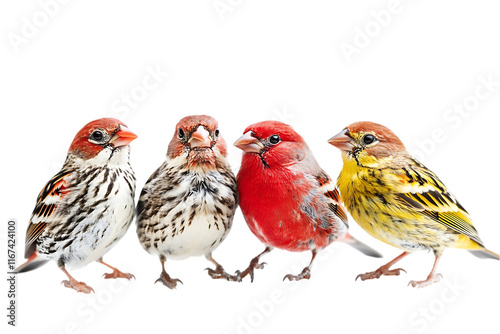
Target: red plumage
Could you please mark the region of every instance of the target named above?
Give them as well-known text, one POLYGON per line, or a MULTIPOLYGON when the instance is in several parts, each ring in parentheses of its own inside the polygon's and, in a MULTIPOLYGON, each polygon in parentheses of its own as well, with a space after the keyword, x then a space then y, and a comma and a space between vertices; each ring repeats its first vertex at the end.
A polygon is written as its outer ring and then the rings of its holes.
MULTIPOLYGON (((314 259, 315 253, 336 240, 347 241, 366 254, 373 256, 380 256, 377 252, 348 235, 347 212, 340 202, 339 193, 329 176, 321 169, 303 138, 288 125, 273 120, 250 125, 245 131, 243 136, 234 144, 244 151, 241 165, 237 178, 241 210, 250 229, 266 247, 266 251, 252 260, 250 266, 239 276, 242 278, 249 274, 253 277, 253 269, 263 267, 258 264, 258 259, 274 247, 290 251, 301 251, 312 250, 314 259)), ((310 277, 309 266, 298 276, 288 275, 284 277, 292 280, 296 280, 310 277)))
MULTIPOLYGON (((307 178, 302 174, 295 174, 286 169, 275 169, 264 167, 259 156, 244 154, 242 165, 237 178, 240 197, 240 206, 250 229, 258 237, 260 241, 271 246, 290 251, 302 251, 310 249, 309 244, 312 240, 318 249, 329 245, 329 235, 338 231, 339 227, 334 224, 330 224, 324 228, 321 227, 320 216, 316 219, 299 208, 301 202, 305 203, 306 197, 311 197, 307 205, 319 215, 327 215, 328 204, 320 199, 325 195, 315 190, 319 187, 319 182, 314 178, 307 178)), ((332 214, 331 221, 336 221, 332 214)))

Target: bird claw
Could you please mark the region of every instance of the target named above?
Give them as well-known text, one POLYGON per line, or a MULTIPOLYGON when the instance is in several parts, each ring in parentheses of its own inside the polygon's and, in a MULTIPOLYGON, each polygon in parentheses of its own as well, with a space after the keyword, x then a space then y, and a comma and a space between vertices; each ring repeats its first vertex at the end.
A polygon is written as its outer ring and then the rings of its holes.
MULTIPOLYGON (((249 272, 251 280, 252 283, 254 279, 254 270, 257 269, 263 269, 266 264, 267 264, 266 262, 258 263, 258 258, 257 261, 251 261, 251 265, 249 266, 250 272, 249 272)), ((245 276, 244 274, 243 278, 245 276)))
POLYGON ((242 278, 241 273, 242 275, 241 271, 237 270, 236 271, 234 277, 235 277, 237 282, 242 282, 242 278))
POLYGON ((439 274, 431 274, 426 280, 420 281, 415 281, 413 280, 408 283, 408 286, 411 286, 410 285, 415 288, 423 288, 428 286, 441 280, 443 276, 442 275, 438 273, 439 274))
POLYGON ((155 281, 155 285, 157 282, 161 282, 164 285, 170 289, 175 289, 177 285, 177 282, 183 283, 180 279, 174 279, 169 276, 166 272, 162 272, 162 273, 159 278, 155 281))
POLYGON ((267 263, 265 262, 261 262, 263 263, 258 263, 253 267, 256 269, 263 269, 266 264, 267 266, 267 263))
POLYGON ((133 277, 135 280, 135 276, 132 274, 128 273, 124 273, 116 269, 111 273, 107 273, 103 274, 104 279, 111 279, 122 278, 126 278, 127 280, 131 280, 133 277))
POLYGON ((208 271, 208 275, 213 279, 225 279, 229 281, 232 281, 241 282, 241 277, 239 277, 236 273, 235 275, 231 275, 226 272, 225 271, 222 266, 218 265, 215 270, 214 270, 210 268, 206 268, 204 269, 208 271))
POLYGON ((254 270, 257 269, 263 269, 264 267, 267 263, 265 262, 260 263, 258 262, 259 258, 256 258, 252 259, 247 269, 246 269, 242 272, 238 270, 235 273, 235 275, 236 281, 241 282, 243 278, 247 276, 248 275, 250 275, 251 282, 253 282, 254 278, 254 270))
POLYGON ((78 292, 83 292, 81 293, 89 294, 90 292, 95 293, 95 291, 91 287, 87 285, 83 282, 79 282, 74 279, 69 279, 71 280, 64 280, 61 282, 65 287, 74 289, 78 292))
POLYGON ((286 279, 287 279, 290 281, 298 281, 304 279, 310 279, 311 276, 309 267, 307 267, 303 269, 303 270, 299 275, 295 275, 289 274, 284 276, 283 281, 286 279))
POLYGON ((406 271, 405 270, 401 268, 393 269, 390 270, 384 267, 380 267, 380 268, 372 272, 368 272, 363 274, 359 274, 356 278, 356 282, 359 277, 362 281, 372 279, 377 279, 382 276, 399 276, 401 272, 402 271, 406 273, 406 271))

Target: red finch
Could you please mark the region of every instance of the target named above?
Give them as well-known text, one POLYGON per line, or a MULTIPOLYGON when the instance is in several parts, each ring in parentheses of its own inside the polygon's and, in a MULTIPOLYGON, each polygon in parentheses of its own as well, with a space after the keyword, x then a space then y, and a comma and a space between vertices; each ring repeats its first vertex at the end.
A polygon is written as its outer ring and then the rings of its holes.
POLYGON ((479 257, 499 260, 499 255, 485 248, 473 224, 470 216, 436 175, 412 157, 398 137, 390 130, 382 125, 370 122, 358 122, 350 125, 328 141, 341 150, 344 164, 338 180, 338 184, 343 201, 356 222, 372 236, 389 244, 404 250, 402 254, 373 272, 362 274, 358 276, 362 280, 378 278, 383 275, 399 275, 403 269, 389 269, 399 260, 416 250, 432 250, 435 256, 434 266, 426 279, 421 281, 409 281, 413 287, 424 287, 440 280, 441 274, 436 273, 437 264, 445 248, 452 247, 467 249, 479 257))
POLYGON ((218 122, 210 116, 203 115, 199 116, 189 116, 180 120, 168 148, 167 159, 151 176, 143 188, 137 208, 137 233, 141 244, 148 253, 159 257, 162 267, 162 272, 158 280, 171 289, 175 288, 179 279, 171 278, 165 271, 165 259, 183 259, 193 256, 203 255, 216 266, 215 270, 207 268, 209 275, 213 278, 233 279, 212 257, 212 253, 226 237, 231 227, 238 200, 235 177, 226 158, 227 148, 218 128, 218 122))
POLYGON ((130 279, 133 275, 124 273, 103 262, 102 258, 125 234, 134 217, 135 176, 129 162, 129 143, 138 137, 120 121, 112 118, 105 118, 89 122, 78 132, 70 146, 66 160, 60 172, 53 177, 44 187, 40 193, 27 230, 25 256, 28 260, 15 271, 26 272, 37 268, 50 260, 54 260, 62 271, 67 275, 68 279, 62 282, 65 287, 72 288, 78 292, 89 293, 94 290, 84 283, 76 281, 67 271, 66 267, 74 268, 81 267, 93 261, 97 261, 111 268, 114 272, 104 275, 105 278, 116 278, 120 277, 130 279))
POLYGON ((298 275, 286 275, 284 279, 297 280, 310 278, 310 268, 317 252, 337 240, 347 242, 368 256, 378 257, 382 256, 370 247, 358 241, 348 234, 347 213, 340 201, 339 193, 329 176, 321 169, 303 138, 288 125, 277 121, 266 121, 251 125, 245 129, 244 134, 233 144, 244 151, 241 166, 237 178, 241 210, 250 229, 259 240, 266 245, 265 250, 251 261, 248 268, 237 275, 242 278, 249 274, 253 282, 254 269, 263 267, 263 263, 259 264, 260 257, 276 247, 290 251, 312 251, 311 263, 298 275))

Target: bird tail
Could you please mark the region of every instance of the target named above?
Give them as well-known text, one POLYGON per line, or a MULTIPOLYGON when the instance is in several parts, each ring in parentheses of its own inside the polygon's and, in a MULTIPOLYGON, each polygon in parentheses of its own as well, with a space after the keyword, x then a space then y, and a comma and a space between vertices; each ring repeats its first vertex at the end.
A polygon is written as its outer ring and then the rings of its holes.
POLYGON ((500 260, 500 255, 492 251, 485 248, 480 240, 473 240, 469 237, 464 235, 460 235, 457 243, 455 247, 461 249, 465 249, 472 253, 476 257, 484 259, 493 259, 500 260))
POLYGON ((14 272, 19 273, 27 272, 36 269, 45 264, 50 260, 40 258, 35 251, 28 259, 26 262, 14 270, 14 272))
POLYGON ((348 233, 345 233, 347 234, 343 237, 344 238, 337 240, 348 244, 351 246, 362 253, 368 256, 378 258, 382 258, 382 254, 377 251, 369 246, 356 239, 348 233))
POLYGON ((473 254, 475 256, 482 259, 491 259, 500 260, 500 255, 492 251, 485 248, 481 249, 473 250, 469 250, 469 252, 473 254))

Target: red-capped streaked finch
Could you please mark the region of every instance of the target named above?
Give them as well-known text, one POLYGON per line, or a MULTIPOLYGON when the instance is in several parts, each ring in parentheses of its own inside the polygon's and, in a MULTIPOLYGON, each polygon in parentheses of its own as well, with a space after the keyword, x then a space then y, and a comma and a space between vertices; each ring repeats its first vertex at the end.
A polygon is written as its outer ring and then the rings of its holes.
POLYGON ((372 236, 405 251, 400 255, 375 271, 358 275, 361 280, 378 278, 383 275, 399 275, 403 269, 389 269, 398 261, 417 250, 432 250, 435 256, 435 260, 432 270, 426 279, 421 281, 410 281, 409 285, 416 287, 424 287, 440 280, 443 275, 436 273, 436 268, 444 249, 450 247, 466 249, 478 257, 499 260, 499 255, 485 248, 467 212, 435 174, 412 157, 398 137, 390 130, 382 125, 370 122, 358 122, 350 125, 328 141, 341 150, 344 164, 338 180, 338 185, 342 199, 355 221, 372 236))
POLYGON ((141 244, 148 253, 159 257, 162 267, 162 272, 158 281, 173 290, 180 280, 169 276, 165 270, 166 259, 183 259, 193 256, 203 255, 216 266, 215 270, 207 268, 209 275, 215 279, 219 278, 231 280, 236 278, 225 272, 222 266, 213 259, 212 253, 226 237, 231 227, 238 200, 235 177, 226 158, 227 148, 218 128, 218 122, 210 116, 203 115, 199 116, 189 116, 180 120, 168 148, 166 161, 153 173, 143 188, 137 208, 137 233, 141 244))
POLYGON ((236 272, 240 279, 249 274, 253 282, 254 270, 263 268, 263 263, 258 263, 261 256, 271 251, 274 247, 290 251, 312 251, 311 263, 297 275, 286 275, 284 279, 297 280, 310 278, 310 269, 317 252, 335 241, 345 241, 368 256, 380 257, 379 253, 348 234, 347 213, 340 201, 339 193, 329 176, 321 169, 303 138, 288 125, 277 121, 265 121, 251 125, 245 129, 244 134, 233 144, 244 151, 241 166, 237 176, 238 188, 240 199, 240 207, 251 231, 266 247, 263 252, 251 260, 249 267, 242 272, 236 272))
POLYGON ((62 282, 65 287, 72 288, 78 292, 89 293, 94 290, 84 283, 76 281, 68 272, 65 267, 74 268, 81 267, 95 260, 113 269, 112 273, 104 274, 104 278, 124 278, 131 279, 133 275, 125 273, 103 262, 102 258, 125 234, 134 217, 134 208, 135 176, 129 162, 130 142, 137 138, 121 121, 111 118, 103 118, 88 123, 76 135, 69 149, 66 160, 60 172, 47 183, 40 193, 27 230, 25 254, 27 262, 17 268, 16 272, 26 272, 37 268, 50 260, 54 260, 62 271, 67 275, 68 279, 62 282))

